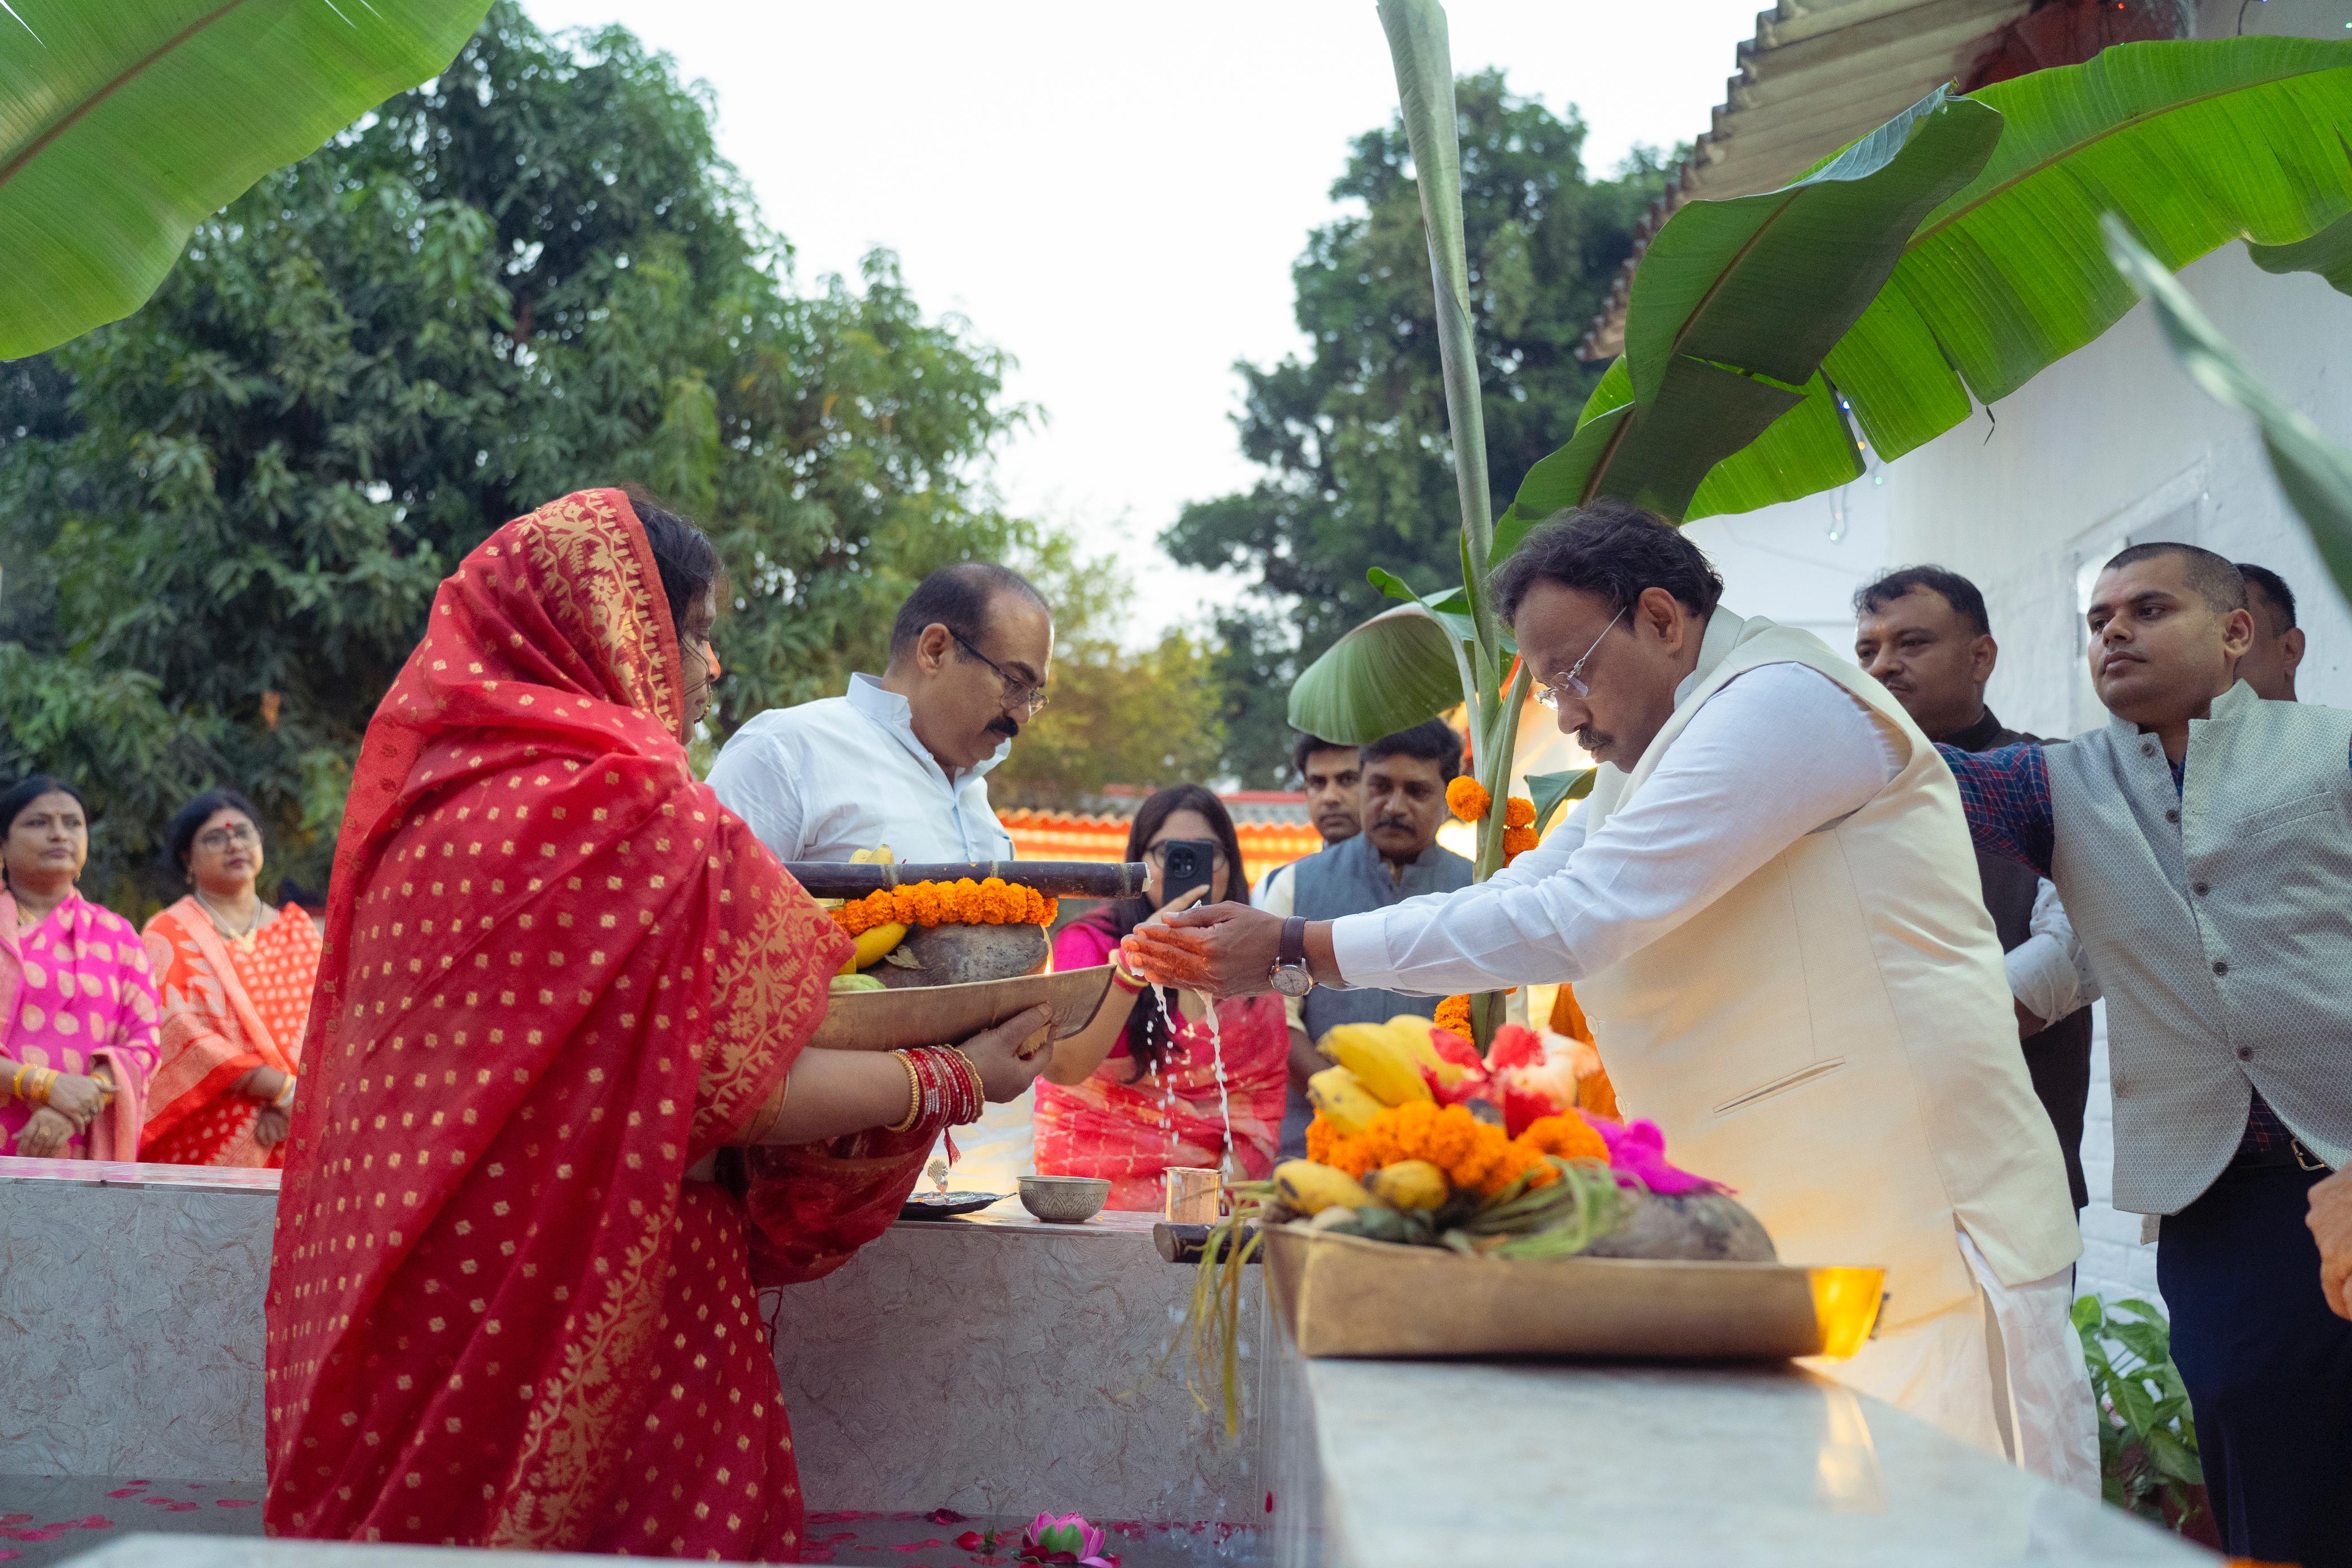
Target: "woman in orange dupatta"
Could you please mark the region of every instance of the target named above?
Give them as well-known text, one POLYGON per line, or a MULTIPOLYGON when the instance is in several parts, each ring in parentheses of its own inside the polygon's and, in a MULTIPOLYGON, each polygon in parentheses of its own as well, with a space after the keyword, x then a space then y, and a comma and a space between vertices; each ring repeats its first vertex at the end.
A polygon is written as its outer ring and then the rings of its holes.
POLYGON ((1234 1176, 1261 1179, 1272 1174, 1287 1084, 1288 1026, 1281 998, 1270 995, 1216 1002, 1217 1033, 1212 1036, 1203 1002, 1192 995, 1170 992, 1171 1015, 1118 963, 1118 942, 1139 923, 1244 887, 1241 853, 1231 817, 1211 790, 1192 783, 1161 789, 1141 803, 1130 830, 1126 857, 1150 867, 1146 899, 1104 904, 1060 932, 1053 954, 1057 970, 1113 963, 1115 986, 1087 1027, 1057 1045, 1034 1099, 1035 1164, 1040 1174, 1104 1177, 1112 1182, 1107 1207, 1134 1211, 1161 1208, 1168 1168, 1230 1168, 1234 1176), (1164 893, 1163 845, 1184 839, 1217 845, 1209 887, 1169 900, 1164 893))
POLYGON ((850 941, 689 770, 681 739, 708 706, 718 558, 698 531, 611 490, 572 494, 496 531, 439 589, 423 641, 371 723, 346 809, 278 1216, 268 1304, 268 1530, 278 1535, 740 1559, 795 1557, 803 1514, 773 1355, 756 1315, 756 1289, 824 1272, 892 1222, 940 1127, 1022 1092, 1041 1064, 1042 1009, 949 1051, 804 1051, 850 941))
POLYGON ((199 796, 178 812, 167 834, 166 859, 186 876, 193 892, 149 920, 143 935, 162 999, 159 1065, 151 1082, 139 1157, 144 1162, 277 1168, 282 1165, 299 1050, 321 952, 317 927, 299 904, 273 910, 257 894, 264 855, 258 816, 249 801, 233 790, 215 789, 199 796))

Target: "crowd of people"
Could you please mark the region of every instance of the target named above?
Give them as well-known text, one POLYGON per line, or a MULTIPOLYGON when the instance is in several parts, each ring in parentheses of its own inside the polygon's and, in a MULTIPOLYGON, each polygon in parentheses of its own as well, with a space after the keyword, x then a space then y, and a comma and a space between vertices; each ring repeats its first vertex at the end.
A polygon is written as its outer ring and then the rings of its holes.
POLYGON ((164 862, 189 892, 139 927, 78 891, 89 848, 89 811, 81 790, 62 778, 36 774, 0 795, 0 1151, 20 1157, 271 1167, 281 1165, 320 948, 319 928, 298 903, 274 909, 257 893, 264 855, 260 813, 238 792, 215 789, 186 802, 167 831, 164 862))
POLYGON ((2071 1326, 2095 998, 2108 1003, 2116 1207, 2147 1216, 2223 1539, 2239 1553, 2316 1565, 2352 1560, 2352 1191, 2338 1171, 2352 1150, 2352 715, 2294 701, 2304 640, 2285 581, 2183 544, 2137 545, 2109 561, 2092 593, 2090 672, 2111 722, 2063 746, 2006 729, 1984 703, 2000 650, 1978 588, 1940 567, 1906 567, 1861 591, 1851 659, 1810 634, 1725 609, 1721 579, 1685 534, 1634 507, 1597 502, 1536 528, 1496 575, 1495 597, 1559 722, 1602 768, 1589 800, 1491 880, 1436 841, 1463 742, 1442 720, 1356 747, 1301 735, 1293 758, 1323 850, 1247 884, 1233 817, 1209 788, 1178 783, 1141 802, 1126 849, 1150 873, 1142 896, 1087 910, 1054 936, 1056 966, 1111 967, 1105 1005, 1078 1034, 1051 1041, 1038 1009, 966 1040, 887 1053, 808 1048, 850 940, 781 866, 890 846, 906 862, 1010 857, 986 780, 1048 698, 1053 608, 1013 571, 964 562, 926 578, 898 612, 883 673, 742 725, 699 783, 684 749, 718 676, 719 556, 685 519, 615 491, 587 491, 501 527, 440 588, 425 637, 375 716, 356 768, 324 921, 259 900, 260 817, 234 793, 200 796, 173 822, 165 857, 190 891, 140 932, 77 894, 89 817, 70 783, 38 777, 2 796, 8 912, 0 922, 0 1128, 16 1155, 285 1166, 268 1308, 270 1526, 282 1534, 740 1557, 793 1553, 803 1521, 782 1390, 754 1314, 758 1291, 824 1274, 890 1224, 941 1134, 1030 1094, 1039 1171, 1108 1177, 1117 1207, 1156 1209, 1176 1168, 1261 1176, 1303 1145, 1315 1040, 1337 1024, 1423 1013, 1451 994, 1559 985, 1554 1029, 1596 1044, 1627 1111, 1660 1123, 1679 1160, 1737 1188, 1791 1262, 1884 1263, 1891 1294, 1878 1338, 1833 1375, 2072 1489, 2098 1491, 2090 1392, 2071 1326), (1158 988, 1121 945, 1148 924, 1199 945, 1216 995, 1158 988), (1206 880, 1171 887, 1178 850, 1206 880))

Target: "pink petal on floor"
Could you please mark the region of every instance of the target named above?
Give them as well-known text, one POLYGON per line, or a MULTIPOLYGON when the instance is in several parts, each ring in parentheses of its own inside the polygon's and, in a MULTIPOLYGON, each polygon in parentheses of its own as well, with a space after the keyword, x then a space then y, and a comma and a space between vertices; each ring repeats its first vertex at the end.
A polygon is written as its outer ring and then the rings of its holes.
POLYGON ((215 1506, 222 1508, 240 1508, 258 1506, 257 1500, 243 1500, 224 1498, 215 1500, 215 1506))
POLYGON ((11 1526, 28 1523, 35 1518, 31 1513, 14 1512, 0 1516, 0 1526, 11 1526))
POLYGON ((139 1489, 135 1487, 128 1487, 105 1493, 108 1498, 120 1499, 135 1496, 139 1489))
POLYGON ((63 1528, 76 1528, 89 1530, 101 1530, 114 1528, 114 1521, 102 1515, 93 1513, 79 1520, 64 1522, 63 1528))

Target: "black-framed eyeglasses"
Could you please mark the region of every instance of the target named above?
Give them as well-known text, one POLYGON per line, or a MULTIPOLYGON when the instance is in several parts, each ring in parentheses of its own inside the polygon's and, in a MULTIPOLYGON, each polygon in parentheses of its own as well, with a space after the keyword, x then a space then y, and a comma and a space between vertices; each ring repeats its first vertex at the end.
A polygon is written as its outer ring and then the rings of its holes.
POLYGON ((962 649, 987 666, 999 676, 1003 687, 1001 700, 1005 707, 1023 706, 1031 716, 1046 707, 1050 698, 1042 685, 1019 679, 982 653, 961 634, 950 628, 950 634, 962 649))
POLYGON ((1535 695, 1539 704, 1556 711, 1559 701, 1559 688, 1565 687, 1580 700, 1589 697, 1589 686, 1580 677, 1581 669, 1614 625, 1622 619, 1626 612, 1621 609, 1593 643, 1565 674, 1558 677, 1553 684, 1538 686, 1535 695))

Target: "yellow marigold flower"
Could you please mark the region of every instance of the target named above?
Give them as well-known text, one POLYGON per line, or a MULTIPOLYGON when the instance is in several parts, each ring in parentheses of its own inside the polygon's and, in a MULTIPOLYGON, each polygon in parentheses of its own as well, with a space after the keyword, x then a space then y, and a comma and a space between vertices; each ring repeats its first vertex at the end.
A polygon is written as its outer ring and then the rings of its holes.
POLYGON ((1484 819, 1491 804, 1489 792, 1475 778, 1463 774, 1448 783, 1446 790, 1447 804, 1454 816, 1463 821, 1474 822, 1484 819))
POLYGON ((1513 796, 1506 799, 1504 819, 1506 828, 1531 828, 1535 821, 1535 808, 1531 798, 1513 796))

